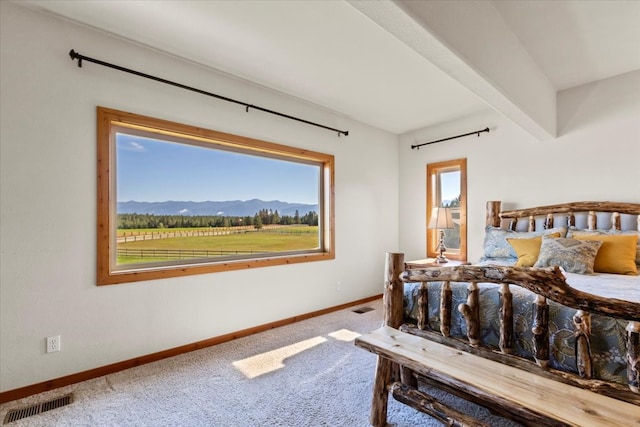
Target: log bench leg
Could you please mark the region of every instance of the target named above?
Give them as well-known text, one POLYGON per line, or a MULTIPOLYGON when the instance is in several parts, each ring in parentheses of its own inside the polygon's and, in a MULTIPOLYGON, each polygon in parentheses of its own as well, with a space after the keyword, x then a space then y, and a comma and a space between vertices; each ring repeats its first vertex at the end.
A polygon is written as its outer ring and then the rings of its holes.
POLYGON ((409 368, 402 366, 400 368, 401 381, 402 383, 412 387, 417 388, 418 386, 418 381, 416 377, 414 372, 409 368))
POLYGON ((419 411, 429 415, 441 422, 445 425, 453 427, 489 427, 491 426, 474 418, 445 405, 441 404, 438 400, 431 396, 418 390, 397 382, 390 385, 390 391, 395 399, 419 411))
POLYGON ((393 362, 378 355, 373 391, 370 421, 371 425, 375 427, 385 427, 387 424, 387 413, 389 393, 387 387, 390 381, 393 362))
POLYGON ((374 383, 371 409, 370 422, 373 427, 387 427, 388 406, 389 394, 391 393, 395 399, 433 417, 449 426, 456 427, 490 427, 489 425, 481 422, 476 419, 440 403, 434 398, 419 391, 415 388, 399 382, 391 383, 393 366, 398 365, 386 358, 378 356, 374 383))

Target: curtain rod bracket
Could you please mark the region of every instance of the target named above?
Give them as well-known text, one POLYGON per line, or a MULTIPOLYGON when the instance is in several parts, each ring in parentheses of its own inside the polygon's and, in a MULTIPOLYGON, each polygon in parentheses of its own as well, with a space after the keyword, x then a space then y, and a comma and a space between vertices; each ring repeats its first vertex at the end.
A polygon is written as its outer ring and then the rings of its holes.
POLYGON ((480 137, 480 134, 486 132, 490 132, 490 130, 488 126, 487 128, 463 134, 450 137, 432 141, 415 145, 411 145, 411 149, 415 149, 419 150, 420 147, 426 145, 437 143, 445 141, 475 134, 477 134, 477 137, 480 137))
POLYGON ((103 61, 85 56, 78 53, 73 49, 71 49, 69 55, 72 61, 78 59, 78 67, 82 69, 82 61, 84 60, 113 69, 142 77, 194 92, 212 97, 229 102, 245 106, 247 114, 250 108, 258 110, 285 118, 332 131, 338 133, 338 136, 343 135, 348 136, 350 132, 330 127, 293 116, 250 104, 237 100, 172 81, 130 69, 103 61))

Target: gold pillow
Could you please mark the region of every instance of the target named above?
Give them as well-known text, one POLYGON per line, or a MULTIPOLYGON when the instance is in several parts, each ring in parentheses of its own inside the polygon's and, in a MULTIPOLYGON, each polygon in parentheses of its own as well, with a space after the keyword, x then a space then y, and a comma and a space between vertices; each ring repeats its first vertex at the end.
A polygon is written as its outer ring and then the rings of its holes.
POLYGON ((638 273, 635 261, 636 257, 636 247, 638 240, 638 235, 630 235, 614 234, 610 235, 596 234, 580 234, 573 235, 573 238, 581 240, 597 240, 603 242, 597 253, 594 264, 594 272, 601 272, 619 274, 637 275, 638 273))
MULTIPOLYGON (((538 258, 542 242, 542 236, 531 238, 508 238, 507 240, 514 249, 518 257, 518 260, 515 266, 524 267, 530 267, 534 265, 538 258)), ((558 232, 547 235, 546 237, 553 238, 559 238, 562 234, 558 232)))

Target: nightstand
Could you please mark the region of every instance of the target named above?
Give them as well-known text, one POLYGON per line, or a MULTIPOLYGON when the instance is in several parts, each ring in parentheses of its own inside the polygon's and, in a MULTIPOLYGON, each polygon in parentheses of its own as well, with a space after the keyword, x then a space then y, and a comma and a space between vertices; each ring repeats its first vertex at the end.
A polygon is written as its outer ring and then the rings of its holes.
POLYGON ((452 266, 469 265, 470 263, 466 261, 456 260, 450 260, 446 263, 437 263, 435 258, 428 258, 422 259, 409 261, 405 262, 405 269, 415 269, 427 267, 443 267, 452 266))

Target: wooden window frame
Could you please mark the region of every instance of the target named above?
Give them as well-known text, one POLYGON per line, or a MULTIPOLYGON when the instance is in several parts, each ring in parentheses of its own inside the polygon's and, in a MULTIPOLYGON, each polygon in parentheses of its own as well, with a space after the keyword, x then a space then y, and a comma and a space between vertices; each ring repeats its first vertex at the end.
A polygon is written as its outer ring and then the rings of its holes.
POLYGON ((106 285, 245 269, 335 259, 334 156, 312 151, 192 126, 111 109, 98 106, 97 111, 97 285, 106 285), (200 146, 211 144, 211 148, 219 148, 303 162, 313 162, 321 164, 321 179, 319 223, 320 249, 312 251, 289 252, 282 255, 271 255, 215 261, 213 257, 205 261, 167 265, 152 265, 127 269, 115 268, 115 256, 116 246, 115 189, 117 185, 115 173, 115 130, 125 128, 135 131, 151 132, 155 135, 189 140, 200 146))
POLYGON ((436 249, 439 239, 439 233, 435 230, 428 228, 429 221, 432 208, 436 206, 436 201, 437 195, 434 190, 436 183, 436 177, 438 173, 454 170, 460 170, 460 247, 459 251, 454 252, 447 250, 444 255, 449 259, 467 261, 467 165, 466 158, 452 160, 427 164, 426 179, 426 198, 427 202, 426 221, 427 228, 426 239, 426 247, 427 257, 435 257, 439 255, 436 249))

